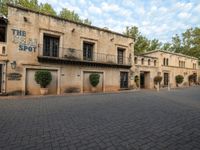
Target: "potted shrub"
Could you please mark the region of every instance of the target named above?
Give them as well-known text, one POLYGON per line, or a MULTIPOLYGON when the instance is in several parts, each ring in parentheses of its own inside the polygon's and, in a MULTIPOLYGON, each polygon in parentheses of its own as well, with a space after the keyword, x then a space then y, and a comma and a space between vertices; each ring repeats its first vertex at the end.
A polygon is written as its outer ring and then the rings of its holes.
POLYGON ((35 80, 37 83, 38 84, 39 84, 41 88, 40 89, 41 94, 44 95, 48 94, 48 90, 47 86, 49 85, 52 80, 52 76, 50 71, 46 70, 38 70, 37 72, 36 70, 35 76, 35 80))
POLYGON ((157 90, 159 90, 161 81, 162 81, 162 77, 160 76, 155 76, 154 79, 154 83, 156 86, 157 90))
POLYGON ((135 79, 136 86, 138 89, 139 85, 139 78, 136 74, 135 79))
POLYGON ((89 79, 91 86, 92 84, 92 90, 91 88, 92 92, 96 92, 96 86, 99 84, 100 76, 98 73, 92 73, 91 75, 90 73, 89 79))
POLYGON ((178 87, 178 85, 182 83, 184 79, 185 78, 181 75, 177 75, 175 78, 176 82, 176 86, 178 87))
POLYGON ((196 74, 192 74, 188 76, 189 85, 194 84, 196 84, 197 80, 197 75, 196 74))

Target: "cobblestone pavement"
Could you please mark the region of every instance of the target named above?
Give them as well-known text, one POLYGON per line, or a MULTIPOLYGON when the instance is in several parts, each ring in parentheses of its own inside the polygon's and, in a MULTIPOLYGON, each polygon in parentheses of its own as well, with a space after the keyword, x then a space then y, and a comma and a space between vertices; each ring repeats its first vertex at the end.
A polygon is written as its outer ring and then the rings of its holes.
POLYGON ((0 100, 0 150, 76 150, 97 150, 101 149, 110 150, 194 150, 200 150, 200 87, 192 87, 192 88, 172 90, 171 92, 165 91, 158 92, 152 91, 147 91, 129 92, 118 94, 102 94, 79 96, 55 96, 39 98, 33 98, 9 100, 0 100))

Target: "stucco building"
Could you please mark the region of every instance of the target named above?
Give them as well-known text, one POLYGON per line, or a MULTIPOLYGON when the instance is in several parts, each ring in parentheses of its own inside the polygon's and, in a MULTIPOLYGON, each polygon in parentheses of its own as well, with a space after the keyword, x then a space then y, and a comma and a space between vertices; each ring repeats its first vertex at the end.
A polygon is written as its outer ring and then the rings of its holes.
POLYGON ((144 53, 138 56, 135 56, 134 60, 135 64, 135 69, 136 67, 135 73, 139 78, 140 76, 140 88, 150 88, 148 89, 154 88, 154 77, 158 75, 162 77, 161 87, 169 87, 167 86, 173 87, 171 88, 176 87, 176 82, 175 78, 177 75, 181 75, 185 78, 181 86, 187 86, 190 84, 189 80, 189 76, 194 75, 197 79, 198 73, 198 59, 194 57, 189 56, 177 53, 170 52, 161 50, 154 50, 156 51, 152 51, 144 53))
POLYGON ((131 86, 130 69, 132 64, 134 40, 120 33, 113 32, 109 30, 83 24, 40 13, 35 11, 17 6, 9 5, 8 6, 8 17, 6 18, 1 17, 1 24, 0 28, 2 37, 1 36, 0 49, 0 60, 1 82, 1 93, 6 93, 10 94, 14 93, 31 94, 31 95, 40 94, 40 87, 35 81, 34 77, 36 70, 45 69, 50 71, 53 77, 52 81, 48 87, 50 94, 59 94, 75 90, 79 92, 90 92, 91 88, 89 81, 89 75, 94 72, 100 74, 100 82, 97 87, 97 91, 116 91, 122 89, 126 89, 131 86))
POLYGON ((176 74, 184 76, 184 80, 183 85, 189 85, 188 79, 190 75, 198 75, 198 59, 190 56, 159 50, 148 52, 141 55, 134 56, 134 40, 131 38, 119 33, 113 32, 109 30, 83 24, 64 19, 17 6, 8 4, 8 18, 0 16, 0 94, 13 94, 36 95, 40 94, 40 86, 36 83, 34 75, 37 70, 45 69, 51 72, 53 79, 49 86, 49 94, 60 94, 68 92, 91 92, 91 85, 89 81, 89 75, 97 72, 100 76, 100 82, 97 87, 97 92, 115 91, 133 88, 135 84, 135 78, 139 78, 139 87, 143 88, 154 89, 154 77, 158 75, 163 77, 161 85, 165 87, 169 86, 176 87, 175 78, 176 74))

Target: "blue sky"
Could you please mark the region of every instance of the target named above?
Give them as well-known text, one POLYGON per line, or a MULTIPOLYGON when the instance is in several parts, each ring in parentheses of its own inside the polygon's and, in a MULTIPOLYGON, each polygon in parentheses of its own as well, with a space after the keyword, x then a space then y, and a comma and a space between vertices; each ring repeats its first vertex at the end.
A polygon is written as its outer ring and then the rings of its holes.
POLYGON ((100 27, 107 27, 111 30, 122 33, 125 30, 126 26, 137 26, 142 33, 150 39, 156 38, 163 42, 170 42, 173 35, 183 33, 187 29, 193 27, 200 27, 200 0, 39 0, 39 2, 47 2, 51 4, 58 13, 63 6, 78 13, 83 19, 87 18, 92 21, 92 25, 100 27))

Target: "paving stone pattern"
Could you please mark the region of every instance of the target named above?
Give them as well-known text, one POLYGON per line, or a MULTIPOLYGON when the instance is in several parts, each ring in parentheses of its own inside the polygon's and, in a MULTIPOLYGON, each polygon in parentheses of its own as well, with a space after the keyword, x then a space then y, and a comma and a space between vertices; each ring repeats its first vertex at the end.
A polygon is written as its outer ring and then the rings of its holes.
POLYGON ((176 90, 155 92, 156 91, 148 91, 128 92, 117 94, 100 94, 76 96, 53 96, 49 97, 20 99, 4 100, 0 99, 0 150, 200 150, 200 87, 191 87, 193 88, 180 89, 176 90))

